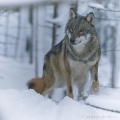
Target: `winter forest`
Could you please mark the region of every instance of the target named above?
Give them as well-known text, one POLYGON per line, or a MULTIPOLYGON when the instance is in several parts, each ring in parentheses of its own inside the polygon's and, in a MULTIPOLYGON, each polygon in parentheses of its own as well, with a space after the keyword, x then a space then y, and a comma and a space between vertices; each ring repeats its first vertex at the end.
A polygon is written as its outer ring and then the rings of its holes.
POLYGON ((87 120, 120 120, 120 61, 119 63, 120 55, 120 0, 16 0, 1 0, 0 3, 0 120, 87 120), (33 78, 41 77, 43 72, 44 57, 47 52, 55 45, 59 43, 64 38, 65 34, 65 28, 69 18, 69 12, 70 8, 74 8, 79 15, 86 16, 88 13, 93 12, 95 17, 95 27, 100 43, 101 52, 101 56, 98 69, 99 87, 99 93, 93 94, 87 92, 91 83, 90 80, 87 86, 85 92, 88 96, 86 100, 77 100, 77 90, 75 85, 73 91, 75 95, 73 100, 65 95, 65 88, 59 88, 55 90, 53 94, 52 99, 43 96, 37 93, 33 89, 28 90, 26 83, 33 78))

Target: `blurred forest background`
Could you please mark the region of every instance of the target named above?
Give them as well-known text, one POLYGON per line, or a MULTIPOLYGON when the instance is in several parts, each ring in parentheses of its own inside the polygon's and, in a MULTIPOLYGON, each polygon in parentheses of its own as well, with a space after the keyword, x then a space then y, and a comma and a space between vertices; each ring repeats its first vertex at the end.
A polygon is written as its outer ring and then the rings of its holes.
POLYGON ((42 74, 44 56, 54 45, 58 43, 64 38, 65 32, 65 26, 68 20, 69 14, 69 9, 72 7, 76 9, 79 14, 84 15, 88 14, 89 12, 93 12, 95 16, 95 27, 100 41, 102 54, 101 59, 99 66, 100 67, 99 74, 99 80, 103 82, 101 82, 101 86, 106 87, 120 87, 120 61, 119 63, 120 55, 120 0, 46 0, 28 0, 24 3, 18 1, 18 4, 14 4, 14 0, 10 5, 9 2, 5 5, 4 1, 2 2, 0 11, 0 55, 18 62, 21 64, 32 64, 34 67, 34 77, 40 77, 42 74))

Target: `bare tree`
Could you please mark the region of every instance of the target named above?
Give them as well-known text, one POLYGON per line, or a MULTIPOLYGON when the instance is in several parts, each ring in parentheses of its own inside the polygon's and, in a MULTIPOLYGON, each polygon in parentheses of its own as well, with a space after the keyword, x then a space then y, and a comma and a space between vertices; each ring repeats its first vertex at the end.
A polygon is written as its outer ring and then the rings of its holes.
POLYGON ((36 21, 35 34, 35 77, 38 77, 38 69, 39 71, 38 66, 39 66, 38 61, 38 6, 36 6, 36 21))
MULTIPOLYGON (((55 44, 56 40, 56 29, 57 25, 54 23, 53 23, 52 36, 52 48, 55 44)), ((57 10, 58 4, 56 2, 54 6, 54 11, 53 18, 56 18, 57 16, 57 10)))
POLYGON ((6 31, 5 36, 6 34, 5 39, 5 50, 4 48, 5 52, 5 56, 9 55, 8 54, 8 38, 9 26, 9 10, 6 14, 6 31))
POLYGON ((18 47, 20 39, 20 35, 21 25, 21 12, 19 8, 18 15, 18 23, 17 36, 15 48, 15 58, 17 58, 18 47))
MULTIPOLYGON (((111 59, 112 67, 112 71, 111 84, 112 88, 115 88, 115 84, 116 78, 115 80, 116 76, 116 54, 114 49, 112 52, 111 50, 111 59)), ((116 28, 114 27, 112 27, 112 41, 111 48, 113 48, 113 50, 116 46, 116 36, 115 38, 116 34, 116 28)))
POLYGON ((32 65, 33 61, 33 38, 34 40, 33 35, 34 28, 33 25, 33 6, 30 6, 29 11, 29 20, 31 27, 31 36, 29 42, 30 54, 29 53, 30 57, 29 55, 30 59, 29 63, 31 63, 32 65))

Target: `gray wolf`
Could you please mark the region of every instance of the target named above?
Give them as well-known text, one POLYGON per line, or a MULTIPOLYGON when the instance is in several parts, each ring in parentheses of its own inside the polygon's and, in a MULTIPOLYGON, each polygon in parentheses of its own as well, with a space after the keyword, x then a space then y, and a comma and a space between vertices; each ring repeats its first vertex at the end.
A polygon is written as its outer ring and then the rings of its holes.
POLYGON ((77 85, 78 89, 78 96, 82 98, 84 90, 85 85, 88 81, 89 71, 91 74, 92 83, 91 87, 93 91, 95 93, 99 91, 98 70, 98 65, 100 57, 100 47, 99 42, 94 26, 95 22, 94 21, 94 14, 90 13, 86 16, 82 16, 77 14, 73 9, 70 9, 70 14, 68 22, 66 25, 65 32, 65 36, 63 40, 58 44, 56 45, 46 54, 44 59, 43 74, 41 78, 35 78, 30 81, 27 83, 28 87, 33 89, 37 92, 43 95, 50 94, 51 94, 54 89, 59 87, 63 87, 66 86, 66 90, 67 94, 70 98, 73 98, 73 85, 77 85))

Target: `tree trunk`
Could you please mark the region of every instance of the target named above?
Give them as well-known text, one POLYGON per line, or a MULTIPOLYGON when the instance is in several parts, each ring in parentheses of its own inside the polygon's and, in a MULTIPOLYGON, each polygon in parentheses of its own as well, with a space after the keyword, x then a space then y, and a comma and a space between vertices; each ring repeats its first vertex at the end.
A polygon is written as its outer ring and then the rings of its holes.
POLYGON ((9 27, 9 10, 6 15, 6 26, 5 39, 5 50, 4 48, 5 52, 5 55, 7 58, 8 54, 8 39, 9 27))
POLYGON ((18 50, 19 43, 20 37, 20 31, 21 27, 20 29, 21 23, 21 12, 19 8, 18 22, 18 23, 17 36, 15 48, 15 56, 13 57, 17 58, 18 50))
POLYGON ((29 45, 30 50, 29 53, 29 59, 30 57, 29 62, 31 65, 33 62, 33 38, 34 40, 33 35, 33 30, 34 32, 33 23, 33 6, 30 6, 29 11, 29 20, 31 27, 31 36, 29 42, 30 42, 29 45))
POLYGON ((38 77, 38 69, 39 71, 38 66, 39 66, 38 61, 38 6, 36 6, 36 21, 35 34, 36 32, 35 37, 36 37, 35 42, 35 77, 38 77))
MULTIPOLYGON (((52 36, 52 47, 55 45, 56 41, 56 24, 53 23, 53 27, 52 36)), ((58 5, 57 2, 54 6, 54 13, 53 18, 56 18, 57 16, 57 9, 58 5)))
MULTIPOLYGON (((112 88, 115 88, 115 84, 116 72, 116 56, 115 52, 117 51, 113 50, 111 53, 111 59, 112 67, 112 71, 111 84, 112 88)), ((115 49, 116 47, 116 37, 115 39, 116 33, 116 29, 114 26, 112 29, 112 38, 113 38, 111 46, 113 46, 111 48, 115 49)))

